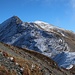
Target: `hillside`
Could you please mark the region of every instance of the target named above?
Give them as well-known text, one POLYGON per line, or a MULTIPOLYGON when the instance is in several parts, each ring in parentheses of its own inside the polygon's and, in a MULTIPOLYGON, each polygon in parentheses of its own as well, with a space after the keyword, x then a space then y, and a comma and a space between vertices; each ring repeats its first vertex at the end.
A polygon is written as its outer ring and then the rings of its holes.
POLYGON ((5 44, 0 43, 0 75, 74 75, 69 71, 65 70, 58 67, 56 63, 51 59, 41 54, 34 51, 32 51, 25 49, 15 47, 5 44))

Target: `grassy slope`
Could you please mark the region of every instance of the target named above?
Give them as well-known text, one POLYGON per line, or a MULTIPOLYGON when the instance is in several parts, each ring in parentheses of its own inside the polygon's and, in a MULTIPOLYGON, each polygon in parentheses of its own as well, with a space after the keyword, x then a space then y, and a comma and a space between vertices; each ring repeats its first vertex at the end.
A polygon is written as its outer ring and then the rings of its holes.
MULTIPOLYGON (((32 51, 30 51, 26 49, 19 48, 4 44, 0 43, 0 51, 5 53, 6 54, 7 54, 6 58, 9 57, 13 57, 15 59, 13 63, 13 64, 17 63, 20 65, 16 68, 20 69, 20 67, 23 68, 23 71, 21 75, 71 75, 71 73, 70 72, 63 69, 60 69, 54 61, 44 55, 40 54, 40 53, 32 51)), ((1 69, 1 71, 3 66, 5 67, 4 70, 5 71, 10 74, 7 75, 12 75, 14 74, 12 73, 16 73, 14 75, 17 75, 18 74, 19 75, 18 71, 16 71, 12 72, 12 68, 11 67, 9 72, 8 70, 9 70, 7 66, 8 66, 13 66, 8 64, 6 67, 5 65, 0 66, 2 67, 0 67, 1 69)), ((7 62, 10 63, 10 62, 11 61, 7 62)), ((15 67, 14 70, 16 70, 15 67)), ((1 61, 0 63, 2 64, 1 61)), ((15 64, 14 67, 16 66, 15 64)), ((3 73, 2 71, 0 72, 3 73)), ((6 60, 8 60, 7 58, 6 60)))

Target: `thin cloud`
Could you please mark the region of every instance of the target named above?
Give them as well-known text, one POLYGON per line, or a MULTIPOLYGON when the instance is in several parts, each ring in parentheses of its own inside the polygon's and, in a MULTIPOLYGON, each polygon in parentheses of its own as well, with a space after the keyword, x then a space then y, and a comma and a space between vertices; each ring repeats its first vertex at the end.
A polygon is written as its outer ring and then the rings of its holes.
POLYGON ((74 10, 75 8, 75 0, 70 0, 71 6, 74 10))

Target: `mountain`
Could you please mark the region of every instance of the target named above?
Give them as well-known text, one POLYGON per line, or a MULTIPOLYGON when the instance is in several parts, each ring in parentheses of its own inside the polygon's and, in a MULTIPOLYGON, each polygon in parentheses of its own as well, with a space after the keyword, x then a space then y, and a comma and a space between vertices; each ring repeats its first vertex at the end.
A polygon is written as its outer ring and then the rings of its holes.
POLYGON ((58 67, 58 66, 53 60, 46 56, 34 51, 32 51, 25 49, 20 48, 5 44, 1 43, 0 44, 0 75, 73 75, 73 73, 72 72, 58 67))
MULTIPOLYGON (((74 33, 71 31, 63 29, 47 23, 41 21, 29 22, 24 22, 20 20, 17 16, 14 16, 10 18, 2 23, 0 29, 0 42, 1 42, 11 45, 19 47, 26 49, 33 50, 45 55, 53 59, 57 62, 60 67, 62 66, 63 67, 68 69, 68 66, 72 65, 75 65, 75 63, 73 63, 70 61, 73 61, 69 59, 72 58, 72 55, 75 55, 71 52, 75 52, 75 33, 74 33), (64 60, 65 63, 69 65, 67 66, 65 66, 63 65, 65 64, 60 62, 59 64, 60 59, 59 61, 60 58, 63 61, 64 60), (64 59, 65 55, 66 56, 65 61, 64 59), (68 64, 69 62, 71 63, 69 64, 68 64)), ((74 56, 73 60, 75 58, 74 56)))

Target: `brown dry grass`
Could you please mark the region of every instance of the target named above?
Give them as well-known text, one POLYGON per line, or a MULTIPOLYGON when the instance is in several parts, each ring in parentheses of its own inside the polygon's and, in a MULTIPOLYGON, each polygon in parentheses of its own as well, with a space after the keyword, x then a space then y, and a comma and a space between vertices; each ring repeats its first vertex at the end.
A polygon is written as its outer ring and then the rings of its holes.
POLYGON ((14 71, 10 71, 4 66, 0 66, 0 75, 17 75, 16 71, 12 70, 14 71))

